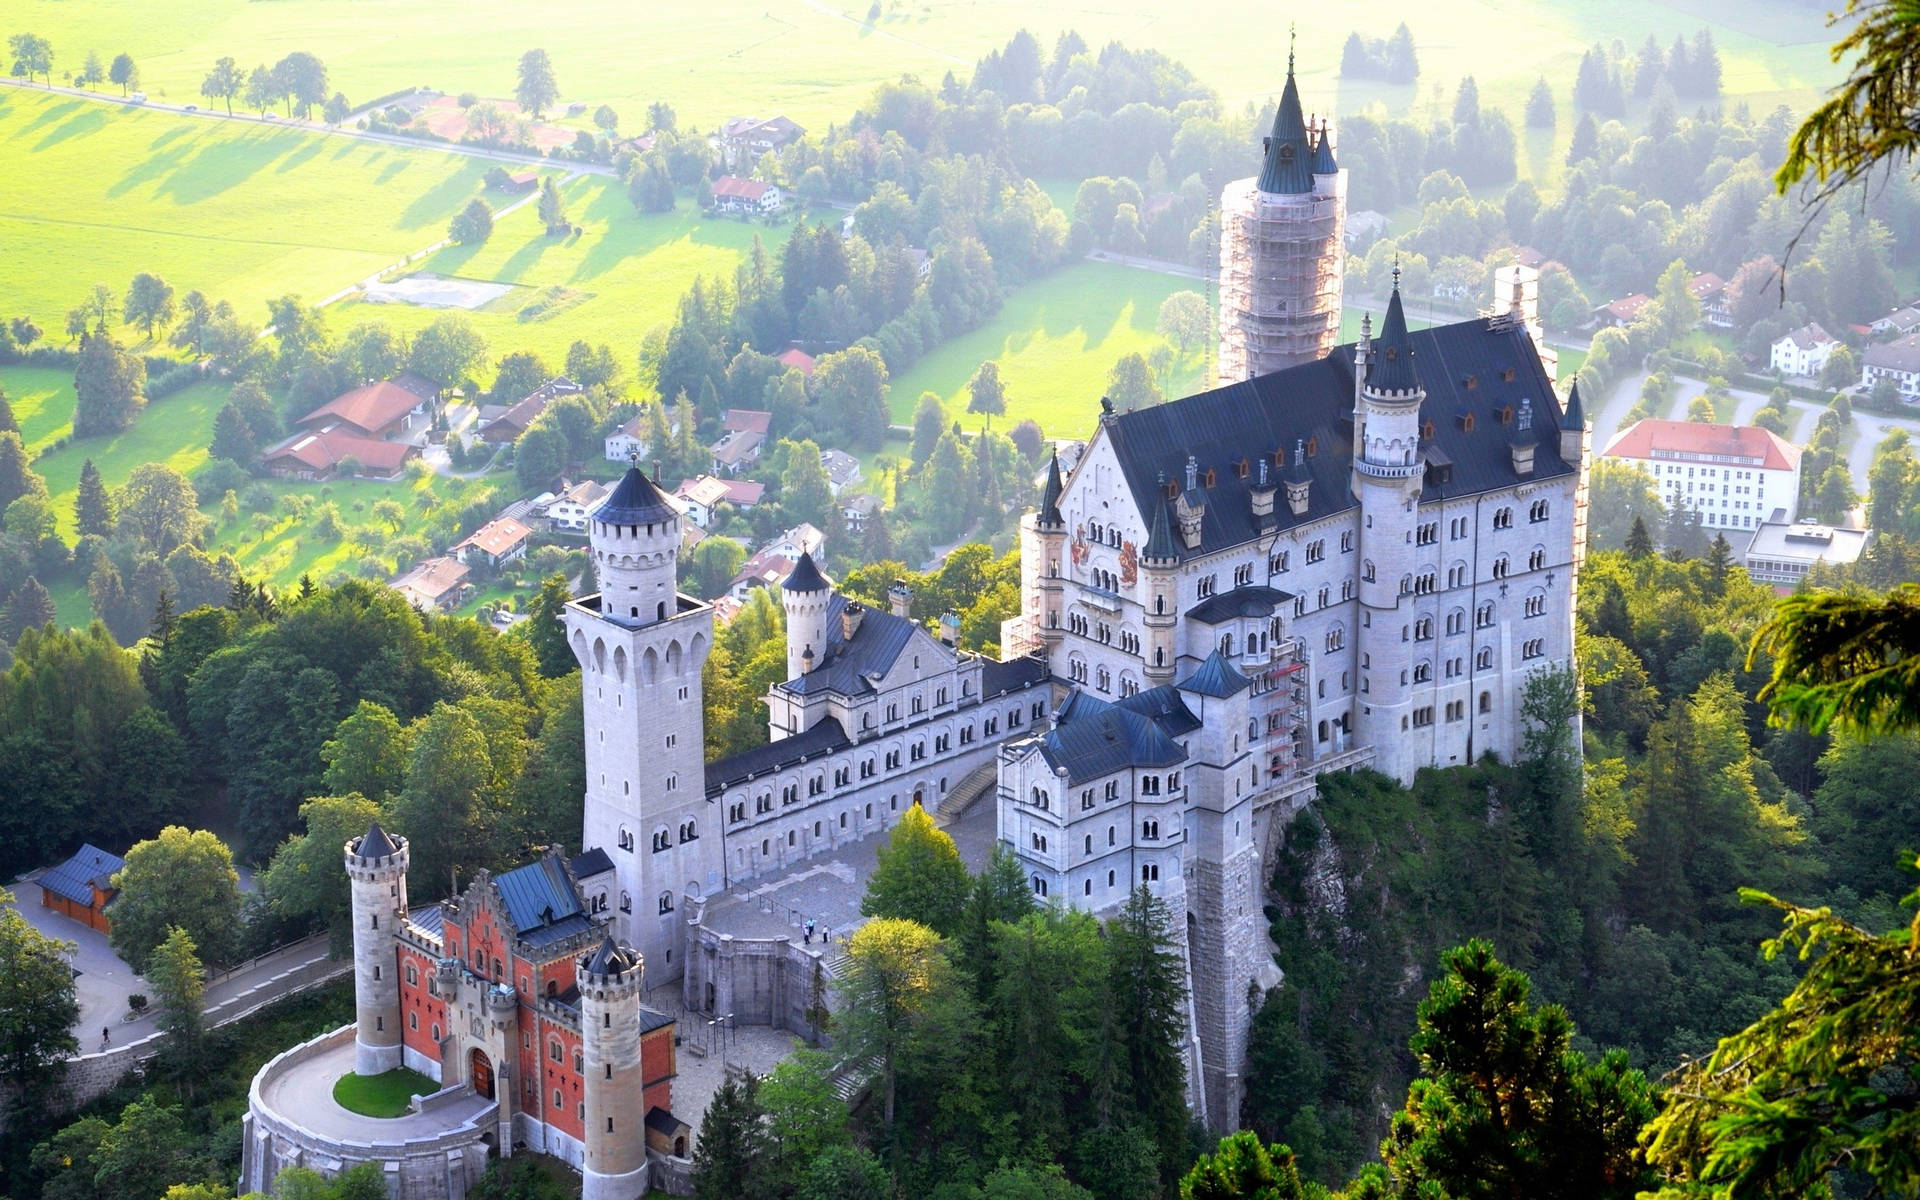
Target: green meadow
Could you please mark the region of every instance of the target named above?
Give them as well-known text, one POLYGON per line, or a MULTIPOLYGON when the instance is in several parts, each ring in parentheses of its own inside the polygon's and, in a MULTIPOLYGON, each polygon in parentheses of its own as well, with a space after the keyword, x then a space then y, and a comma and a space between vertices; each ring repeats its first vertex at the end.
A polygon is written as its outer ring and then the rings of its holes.
MULTIPOLYGON (((487 341, 490 359, 518 349, 537 351, 557 369, 574 340, 610 344, 630 372, 641 337, 653 326, 672 323, 681 297, 696 275, 730 280, 758 234, 773 254, 785 240, 790 226, 749 225, 736 219, 703 217, 684 196, 674 212, 638 215, 620 182, 601 176, 578 176, 563 188, 570 220, 583 229, 579 235, 548 237, 533 205, 524 206, 496 223, 494 234, 480 246, 449 245, 406 269, 462 279, 513 284, 514 291, 468 314, 487 341)), ((441 310, 349 300, 329 310, 329 326, 340 332, 363 320, 374 320, 411 333, 435 320, 441 310)))
POLYGON ((0 89, 0 157, 10 164, 0 175, 0 263, 0 314, 28 313, 57 338, 65 312, 81 302, 96 281, 121 296, 133 274, 149 270, 171 282, 179 295, 196 288, 212 299, 227 299, 250 321, 265 320, 264 301, 291 292, 315 301, 442 237, 451 214, 478 192, 485 163, 462 156, 403 149, 323 135, 246 119, 212 120, 12 88, 0 89))
POLYGON ((610 104, 636 125, 649 101, 666 99, 703 130, 736 113, 783 113, 813 129, 844 120, 877 81, 910 74, 935 84, 950 70, 960 74, 1022 27, 1032 28, 1049 49, 1058 32, 1071 26, 1095 49, 1115 38, 1181 60, 1233 105, 1273 98, 1284 74, 1289 24, 1297 19, 1302 86, 1316 108, 1351 114, 1377 104, 1396 112, 1422 109, 1466 74, 1476 75, 1483 101, 1518 113, 1532 82, 1544 74, 1566 105, 1579 55, 1592 42, 1620 39, 1631 49, 1652 32, 1664 43, 1703 25, 1711 28, 1724 61, 1727 95, 1761 107, 1805 101, 1835 78, 1821 8, 1792 0, 1745 0, 1741 3, 1543 0, 1519 8, 1502 0, 1450 0, 1421 9, 1395 0, 1355 0, 1331 10, 1289 12, 1262 0, 1212 0, 1174 10, 1158 0, 1123 0, 1036 8, 1019 0, 880 0, 875 22, 864 0, 737 0, 637 6, 618 0, 574 0, 562 9, 507 0, 426 0, 374 7, 354 0, 304 0, 296 6, 240 0, 89 0, 12 0, 8 24, 52 39, 56 74, 78 70, 88 52, 133 54, 149 95, 191 101, 214 58, 231 54, 246 68, 299 49, 317 54, 329 67, 331 85, 357 101, 415 86, 510 95, 520 52, 537 45, 550 52, 565 100, 610 104), (1399 87, 1337 79, 1340 47, 1352 30, 1383 36, 1404 18, 1413 32, 1424 69, 1418 85, 1399 87))
MULTIPOLYGON (((1052 437, 1085 437, 1097 418, 1108 372, 1116 360, 1130 353, 1148 354, 1166 342, 1156 330, 1160 304, 1173 292, 1203 286, 1193 280, 1103 262, 1083 262, 1064 268, 1009 294, 998 316, 982 328, 947 342, 890 382, 889 405, 895 423, 909 424, 922 392, 938 394, 947 410, 970 426, 980 418, 966 415, 967 383, 982 361, 997 361, 1008 398, 1008 413, 994 422, 1003 428, 1030 417, 1052 437)), ((1159 381, 1169 397, 1187 394, 1201 386, 1204 348, 1192 346, 1169 380, 1159 381)))

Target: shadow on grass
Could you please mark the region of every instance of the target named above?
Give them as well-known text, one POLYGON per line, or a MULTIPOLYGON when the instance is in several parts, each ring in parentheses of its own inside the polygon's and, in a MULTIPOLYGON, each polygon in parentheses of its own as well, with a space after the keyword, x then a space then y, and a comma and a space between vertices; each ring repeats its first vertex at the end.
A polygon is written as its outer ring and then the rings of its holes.
POLYGON ((449 175, 417 197, 398 218, 396 228, 412 230, 449 219, 466 199, 480 194, 477 180, 466 172, 456 172, 449 175))
POLYGON ((285 173, 296 170, 319 155, 325 147, 318 136, 311 138, 305 145, 283 158, 275 168, 277 173, 285 173))
POLYGON ((164 132, 149 143, 149 149, 159 149, 182 137, 188 136, 192 132, 186 124, 182 123, 164 132))
POLYGON ((182 169, 189 144, 180 144, 161 152, 149 154, 133 164, 104 194, 109 198, 118 198, 145 184, 158 180, 167 174, 182 169))
POLYGON ((404 160, 395 159, 383 166, 374 181, 375 186, 384 185, 405 171, 409 164, 404 160))
POLYGON ((58 127, 48 131, 33 147, 34 151, 40 151, 77 136, 82 136, 96 132, 104 128, 108 122, 107 114, 96 106, 89 105, 89 110, 76 114, 58 127))
POLYGON ((192 205, 219 195, 241 184, 270 163, 273 157, 256 146, 235 146, 214 142, 202 148, 196 155, 173 170, 158 189, 157 196, 166 197, 181 205, 192 205))
POLYGON ((11 136, 14 140, 28 135, 44 126, 54 123, 81 108, 93 106, 93 102, 76 99, 69 99, 43 109, 40 114, 25 124, 11 136))

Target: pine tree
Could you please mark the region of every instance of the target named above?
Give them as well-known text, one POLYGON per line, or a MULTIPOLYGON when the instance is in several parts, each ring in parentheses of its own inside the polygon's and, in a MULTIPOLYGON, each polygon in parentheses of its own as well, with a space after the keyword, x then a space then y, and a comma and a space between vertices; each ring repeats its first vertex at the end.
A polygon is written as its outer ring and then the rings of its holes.
POLYGON ((257 450, 251 430, 244 416, 234 404, 228 403, 217 412, 213 438, 208 450, 213 457, 227 459, 244 466, 252 462, 257 450))
POLYGON ((29 629, 39 629, 56 620, 57 612, 50 595, 34 576, 29 575, 0 610, 0 639, 10 643, 17 641, 21 633, 29 629))
POLYGON ((18 434, 20 430, 14 414, 4 390, 0 388, 0 432, 12 432, 18 434))
POLYGON ((99 472, 90 458, 84 460, 75 501, 76 524, 81 535, 108 536, 113 524, 112 502, 99 472))
POLYGON ((1529 96, 1525 112, 1525 125, 1531 129, 1554 130, 1556 123, 1556 109, 1551 89, 1543 77, 1537 80, 1529 96))
POLYGON ((1650 534, 1642 518, 1636 514, 1625 543, 1625 550, 1629 557, 1635 559, 1644 559, 1652 556, 1654 548, 1650 534))
POLYGON ((1565 161, 1570 166, 1587 159, 1594 158, 1598 151, 1598 134, 1597 125, 1591 112, 1582 115, 1576 126, 1565 161))
POLYGON ((1715 536, 1709 547, 1707 562, 1709 577, 1707 594, 1716 597, 1724 596, 1732 557, 1731 548, 1724 534, 1716 532, 1715 536))
POLYGON ((556 679, 574 669, 576 663, 567 641, 566 632, 562 619, 565 607, 570 599, 566 576, 559 572, 544 579, 540 591, 527 610, 529 619, 522 623, 528 640, 533 646, 541 674, 556 679))
POLYGON ((1162 1162, 1182 1161, 1186 1126, 1186 1077, 1183 1051, 1185 993, 1181 955, 1173 948, 1169 905, 1140 885, 1130 895, 1124 909, 1108 924, 1109 998, 1124 1047, 1121 1094, 1131 1100, 1141 1126, 1156 1133, 1162 1162))
POLYGON ((566 213, 564 200, 553 177, 549 176, 542 181, 537 207, 537 213, 549 235, 562 234, 570 231, 571 225, 566 213))
POLYGON ((19 433, 0 433, 0 513, 15 500, 28 495, 46 496, 47 489, 41 476, 32 469, 19 433))
POLYGON ((696 1200, 736 1200, 761 1196, 768 1165, 769 1149, 758 1093, 758 1078, 749 1073, 739 1082, 729 1075, 719 1087, 704 1114, 692 1159, 691 1176, 696 1200))

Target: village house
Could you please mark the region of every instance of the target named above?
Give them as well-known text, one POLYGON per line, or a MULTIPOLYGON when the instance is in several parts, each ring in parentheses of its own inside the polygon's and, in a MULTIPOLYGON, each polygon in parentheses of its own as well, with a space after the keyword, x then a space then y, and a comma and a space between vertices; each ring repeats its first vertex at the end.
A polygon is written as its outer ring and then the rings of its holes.
POLYGON ((1863 359, 1862 384, 1869 388, 1882 379, 1890 380, 1899 391, 1902 400, 1910 404, 1920 398, 1920 333, 1913 333, 1892 342, 1867 346, 1863 359))
POLYGON ((621 463, 636 461, 648 452, 649 444, 643 431, 647 415, 643 412, 632 417, 606 436, 604 456, 607 460, 621 463))
POLYGON ((48 870, 39 878, 42 905, 101 932, 108 932, 110 925, 107 909, 118 893, 111 879, 125 864, 123 859, 90 844, 83 844, 79 851, 63 863, 48 870))
POLYGON ((605 485, 595 480, 584 480, 566 489, 549 503, 546 510, 550 528, 556 532, 572 534, 585 534, 590 513, 610 491, 605 485))
POLYGON ((479 436, 483 441, 494 444, 515 442, 557 397, 583 392, 584 387, 564 377, 556 376, 486 422, 479 430, 479 436))
POLYGON ((864 530, 868 522, 881 508, 878 498, 866 493, 861 493, 846 498, 840 502, 842 516, 850 533, 858 534, 864 530))
POLYGON ((1772 344, 1770 362, 1772 369, 1788 376, 1816 376, 1824 369, 1833 349, 1838 343, 1817 323, 1810 323, 1786 334, 1772 344))
POLYGON ((489 566, 497 567, 524 557, 533 530, 514 517, 500 517, 488 522, 453 548, 456 556, 462 563, 471 565, 477 560, 489 566))
POLYGON ((404 435, 425 423, 433 396, 430 383, 409 373, 392 380, 370 383, 345 392, 299 419, 296 424, 305 429, 316 432, 339 430, 359 437, 385 439, 404 435))
POLYGON ((713 474, 735 475, 758 461, 771 421, 772 413, 761 410, 727 409, 722 417, 722 437, 710 447, 713 474))
POLYGON ((709 140, 719 154, 724 167, 731 171, 751 169, 763 155, 776 152, 800 140, 805 134, 805 129, 784 116, 764 119, 748 116, 725 119, 709 140))
POLYGON ((1892 335, 1899 338, 1920 329, 1920 306, 1906 306, 1894 310, 1886 316, 1880 318, 1871 323, 1869 328, 1872 333, 1880 335, 1892 335))
POLYGON ((714 211, 726 213, 769 214, 780 211, 785 201, 780 187, 765 181, 728 175, 714 179, 711 190, 714 211))
POLYGON ((448 612, 457 608, 474 590, 469 580, 470 570, 464 563, 453 558, 441 556, 424 559, 389 582, 389 587, 398 592, 415 608, 422 612, 448 612))
POLYGON ((744 603, 755 588, 782 585, 803 555, 821 556, 824 548, 824 534, 812 524, 803 522, 770 541, 749 557, 727 586, 727 594, 744 603))
POLYGON ((281 478, 322 481, 341 475, 393 480, 401 474, 407 462, 420 456, 420 447, 406 442, 372 439, 336 429, 322 432, 300 431, 261 452, 261 465, 268 474, 281 478))
POLYGON ((797 347, 791 347, 776 356, 776 360, 785 368, 799 370, 804 375, 810 378, 815 368, 816 359, 797 347))
POLYGON ((1710 272, 1703 272, 1693 276, 1688 285, 1689 293, 1700 303, 1702 324, 1712 328, 1727 329, 1733 328, 1733 320, 1726 294, 1727 282, 1718 275, 1710 272))
POLYGON ((861 467, 857 458, 843 451, 835 449, 821 450, 821 463, 827 475, 832 492, 837 497, 860 478, 861 467))
POLYGON ((755 481, 724 478, 711 475, 702 475, 682 482, 673 494, 673 498, 681 502, 682 511, 688 519, 703 530, 711 529, 721 504, 728 504, 741 509, 750 509, 764 497, 765 485, 755 481))
POLYGON ((1602 454, 1605 459, 1633 464, 1651 477, 1663 501, 1671 508, 1683 503, 1699 515, 1704 528, 1750 532, 1768 521, 1792 520, 1799 495, 1801 450, 1770 431, 1754 426, 1736 426, 1646 418, 1618 432, 1602 454))
POLYGON ((1641 293, 1635 293, 1630 295, 1598 306, 1592 310, 1598 328, 1628 326, 1652 301, 1652 297, 1641 293))

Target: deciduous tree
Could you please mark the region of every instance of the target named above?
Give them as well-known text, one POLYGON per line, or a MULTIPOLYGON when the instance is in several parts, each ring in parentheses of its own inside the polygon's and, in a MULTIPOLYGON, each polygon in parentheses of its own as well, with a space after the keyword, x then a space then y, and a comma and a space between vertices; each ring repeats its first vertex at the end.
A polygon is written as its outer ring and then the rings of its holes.
POLYGON ((117 492, 114 507, 118 515, 115 532, 162 556, 169 554, 178 546, 197 542, 207 521, 199 512, 198 499, 190 481, 178 471, 164 464, 144 463, 133 469, 126 484, 117 492))
POLYGON ((72 973, 66 958, 73 946, 44 936, 16 910, 12 893, 0 888, 0 1083, 14 1089, 16 1097, 30 1106, 38 1103, 61 1074, 66 1059, 80 1049, 71 1030, 80 1019, 72 973))
POLYGON ((122 86, 124 97, 130 88, 138 87, 140 78, 137 66, 129 54, 123 52, 115 56, 109 68, 108 77, 110 81, 122 86))
POLYGON ((362 835, 381 814, 377 802, 357 793, 316 797, 303 803, 298 812, 305 831, 291 836, 279 846, 260 878, 261 889, 276 914, 286 919, 325 925, 333 933, 336 946, 349 945, 350 897, 348 879, 340 867, 342 846, 352 838, 362 835))
POLYGON ((83 334, 75 370, 76 405, 74 419, 74 436, 79 437, 101 436, 121 432, 130 426, 145 400, 146 369, 142 360, 124 349, 101 329, 83 334))
POLYGON ((302 51, 295 51, 275 64, 272 74, 276 84, 278 97, 285 100, 290 114, 305 118, 312 108, 324 104, 328 94, 328 79, 326 67, 315 55, 302 51))
POLYGON ((18 76, 26 76, 29 82, 36 73, 45 76, 50 87, 50 73, 53 55, 50 43, 46 38, 29 33, 21 33, 9 36, 8 47, 13 60, 8 73, 18 76))
POLYGON ((164 828, 156 838, 135 844, 125 855, 125 866, 113 877, 120 896, 115 900, 109 939, 116 953, 138 972, 144 973, 153 952, 175 926, 186 930, 194 945, 218 960, 234 943, 239 930, 240 899, 231 851, 211 832, 174 825, 164 828))
POLYGON ((452 218, 449 227, 449 236, 454 242, 465 245, 474 245, 485 242, 493 232, 493 212, 482 198, 475 197, 452 218))
POLYGON ((1107 379, 1107 396, 1122 413, 1163 403, 1165 397, 1159 385, 1156 373, 1141 354, 1134 352, 1121 357, 1109 371, 1107 379))
POLYGON ((921 805, 913 804, 908 807, 883 846, 877 847, 878 862, 861 903, 861 912, 869 917, 902 919, 917 922, 944 936, 957 932, 972 882, 952 838, 937 827, 921 805))
POLYGON ((545 50, 537 48, 524 53, 519 62, 515 97, 521 108, 537 119, 558 99, 559 90, 550 58, 545 50))
POLYGON ((1000 376, 998 363, 990 359, 982 362, 968 383, 969 397, 968 411, 997 415, 1006 412, 1006 397, 1005 388, 1000 376))
POLYGON ((1212 323, 1206 300, 1197 291, 1183 290, 1171 294, 1163 301, 1158 314, 1158 331, 1174 344, 1179 354, 1184 357, 1192 346, 1202 344, 1212 333, 1212 323))
POLYGON ((203 97, 224 102, 228 115, 232 115, 232 102, 246 87, 245 73, 238 67, 235 58, 221 56, 203 80, 200 91, 203 97))
POLYGON ((205 973, 194 942, 186 930, 175 925, 149 955, 143 976, 153 989, 160 1008, 158 1024, 168 1039, 163 1045, 159 1056, 162 1069, 191 1095, 194 1082, 212 1071, 204 1056, 206 1030, 204 1012, 205 973))

